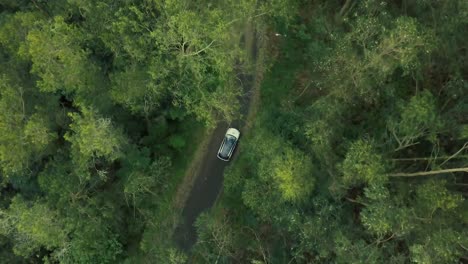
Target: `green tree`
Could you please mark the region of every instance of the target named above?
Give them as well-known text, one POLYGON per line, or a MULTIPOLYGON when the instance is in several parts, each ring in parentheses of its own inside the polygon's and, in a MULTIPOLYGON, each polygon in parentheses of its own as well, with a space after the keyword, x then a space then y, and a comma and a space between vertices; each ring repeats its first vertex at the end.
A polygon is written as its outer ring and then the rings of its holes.
POLYGON ((53 250, 62 247, 66 242, 66 231, 63 223, 56 212, 50 209, 44 202, 40 201, 29 202, 24 200, 21 196, 15 196, 10 206, 7 211, 1 210, 1 229, 2 234, 9 236, 15 241, 14 251, 18 256, 29 257, 43 247, 49 250, 53 250))
POLYGON ((278 185, 284 199, 288 201, 296 202, 305 199, 310 194, 313 189, 315 180, 311 174, 312 172, 312 167, 310 161, 302 152, 286 147, 282 151, 282 155, 279 155, 271 160, 269 165, 273 172, 273 178, 278 185))
POLYGON ((395 120, 390 118, 389 123, 389 128, 398 144, 397 150, 413 145, 418 138, 425 136, 430 140, 434 141, 438 131, 442 126, 442 122, 438 116, 434 98, 430 92, 425 90, 411 98, 407 104, 400 104, 400 117, 395 120))
POLYGON ((401 236, 406 235, 413 229, 415 224, 411 209, 387 200, 381 200, 370 203, 365 208, 361 213, 360 216, 363 226, 367 228, 371 234, 376 235, 380 240, 384 240, 386 235, 387 237, 394 236, 401 236))
POLYGON ((76 229, 71 236, 71 239, 66 249, 61 252, 59 251, 55 252, 54 257, 62 263, 115 263, 122 251, 122 246, 118 240, 118 235, 109 230, 108 226, 99 221, 93 221, 89 219, 87 220, 91 222, 81 223, 76 226, 76 229))
POLYGON ((367 244, 364 240, 360 239, 353 239, 342 232, 338 232, 334 235, 333 239, 336 245, 335 251, 337 256, 336 257, 336 261, 342 263, 350 262, 351 263, 380 263, 384 261, 384 258, 381 252, 376 245, 371 244, 367 244))
POLYGON ((111 96, 117 103, 122 104, 135 112, 147 116, 158 110, 161 104, 169 102, 188 111, 207 124, 212 125, 220 118, 230 121, 237 117, 239 105, 237 97, 242 92, 234 70, 236 59, 242 56, 237 40, 233 41, 235 22, 242 21, 246 14, 240 11, 249 9, 227 8, 236 3, 226 2, 210 4, 211 8, 200 8, 185 1, 179 3, 167 2, 140 4, 123 4, 118 7, 105 2, 97 4, 87 1, 81 1, 76 3, 88 19, 87 28, 103 41, 106 48, 116 55, 113 64, 111 96), (99 24, 103 18, 113 22, 97 26, 91 23, 99 24), (97 15, 96 8, 103 14, 97 15))
POLYGON ((43 17, 39 13, 35 12, 15 12, 17 13, 11 14, 3 13, 0 20, 0 43, 2 46, 13 58, 18 59, 25 60, 27 56, 25 56, 27 53, 27 46, 26 39, 29 31, 35 28, 35 21, 42 21, 43 17))
POLYGON ((468 243, 466 231, 462 233, 452 230, 454 229, 440 229, 427 236, 423 243, 419 244, 415 244, 410 247, 410 252, 411 260, 416 263, 457 263, 466 253, 466 244, 468 243))
POLYGON ((229 259, 234 257, 235 251, 234 242, 236 234, 229 224, 228 219, 221 211, 216 217, 212 217, 207 214, 203 214, 199 216, 196 223, 197 231, 199 235, 199 243, 197 243, 197 252, 203 258, 203 262, 227 262, 229 259))
POLYGON ((342 124, 345 122, 343 117, 345 114, 346 106, 347 105, 333 97, 328 96, 320 98, 311 105, 307 110, 307 121, 304 134, 311 143, 311 147, 315 157, 329 163, 335 163, 334 150, 341 138, 344 131, 344 127, 342 124))
POLYGON ((171 165, 169 157, 160 157, 152 162, 149 156, 149 152, 146 148, 140 151, 136 150, 131 150, 127 155, 123 161, 123 167, 120 172, 125 174, 124 190, 124 194, 127 200, 132 200, 131 205, 137 209, 144 209, 139 207, 149 204, 146 200, 149 199, 156 199, 159 194, 162 190, 167 180, 169 170, 171 165))
POLYGON ((33 162, 38 161, 47 154, 47 149, 56 137, 53 131, 49 120, 40 113, 30 114, 31 109, 30 90, 18 84, 13 83, 4 75, 0 81, 0 159, 2 170, 5 176, 16 174, 26 173, 28 168, 33 162))
MULTIPOLYGON (((153 81, 149 73, 149 69, 132 65, 121 71, 116 71, 111 75, 112 87, 111 95, 113 100, 123 105, 135 113, 140 113, 148 116, 160 107, 160 103, 164 97, 166 90, 153 81)), ((163 74, 161 71, 159 74, 163 74)))
POLYGON ((37 180, 41 189, 45 194, 47 198, 47 202, 50 206, 63 209, 64 208, 70 207, 70 204, 75 204, 87 198, 87 194, 85 186, 80 182, 80 178, 73 168, 73 164, 70 159, 68 151, 60 150, 54 155, 39 174, 37 180))
POLYGON ((254 139, 255 148, 251 151, 256 151, 257 154, 263 157, 258 163, 258 174, 260 178, 274 182, 285 201, 299 201, 306 198, 310 194, 313 189, 315 180, 312 174, 312 167, 309 160, 298 150, 280 138, 270 134, 264 131, 264 134, 254 139))
POLYGON ((464 200, 461 194, 456 193, 449 191, 446 187, 447 182, 444 180, 439 180, 431 179, 418 186, 416 190, 416 198, 417 202, 416 211, 421 217, 425 217, 432 218, 435 212, 439 209, 443 211, 452 211, 458 207, 459 208, 462 204, 464 200))
POLYGON ((65 22, 63 17, 57 16, 53 21, 41 23, 39 28, 34 29, 29 32, 27 37, 28 53, 32 62, 32 72, 36 74, 41 78, 37 84, 41 90, 51 92, 62 91, 68 93, 79 90, 86 90, 96 84, 94 77, 96 72, 99 72, 98 68, 87 59, 89 52, 80 47, 80 43, 85 39, 85 35, 76 27, 65 22))
POLYGON ((105 171, 99 171, 95 166, 101 159, 108 162, 112 162, 122 156, 122 149, 126 143, 126 139, 122 131, 114 126, 109 118, 101 117, 94 109, 83 108, 81 114, 75 113, 70 114, 72 121, 70 125, 70 131, 65 134, 65 139, 71 143, 71 152, 72 160, 79 170, 86 172, 90 167, 95 167, 101 177, 105 177, 105 171))
POLYGON ((371 103, 375 102, 384 94, 390 93, 383 89, 385 84, 398 68, 402 70, 401 76, 411 75, 420 70, 421 61, 431 52, 434 47, 433 41, 435 36, 418 23, 416 19, 402 16, 392 20, 384 4, 380 5, 375 1, 370 0, 359 6, 358 10, 355 14, 355 19, 348 21, 352 31, 339 36, 333 54, 318 65, 327 73, 327 86, 331 93, 346 101, 351 102, 355 100, 371 103))
POLYGON ((351 144, 341 167, 343 175, 342 179, 345 186, 355 186, 363 183, 370 184, 374 184, 378 185, 386 182, 387 178, 385 174, 385 167, 382 156, 377 153, 376 150, 371 141, 365 140, 357 140, 351 144))

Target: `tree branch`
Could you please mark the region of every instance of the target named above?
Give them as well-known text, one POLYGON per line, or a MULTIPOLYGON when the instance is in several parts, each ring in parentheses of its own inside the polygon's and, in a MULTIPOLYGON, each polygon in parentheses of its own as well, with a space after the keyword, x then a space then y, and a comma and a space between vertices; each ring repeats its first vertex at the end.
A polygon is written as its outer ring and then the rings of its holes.
POLYGON ((464 249, 466 251, 468 251, 468 248, 464 246, 464 245, 459 242, 458 241, 458 245, 464 249))
POLYGON ((387 175, 387 176, 392 177, 409 177, 422 176, 435 175, 444 173, 459 172, 468 172, 468 167, 464 167, 466 168, 460 168, 446 169, 442 170, 428 171, 412 173, 392 173, 387 175))
MULTIPOLYGON (((247 18, 248 21, 253 19, 257 17, 265 15, 271 12, 272 11, 267 11, 262 13, 261 13, 247 18)), ((240 18, 235 18, 237 19, 234 19, 228 22, 226 25, 229 25, 240 20, 240 18)))
MULTIPOLYGON (((406 158, 398 158, 390 159, 393 161, 425 161, 432 160, 445 159, 450 157, 448 156, 440 156, 438 157, 424 157, 406 158)), ((464 155, 463 156, 455 157, 451 157, 454 158, 468 158, 468 156, 464 155)))
POLYGON ((394 152, 396 152, 400 150, 404 149, 411 146, 419 144, 421 142, 408 143, 407 144, 405 140, 404 144, 405 143, 404 145, 400 145, 399 147, 394 150, 394 152))
POLYGON ((468 148, 468 142, 466 142, 460 150, 459 150, 448 158, 443 162, 439 165, 441 166, 453 158, 454 158, 464 150, 467 148, 468 148))
POLYGON ((380 240, 380 239, 376 241, 377 246, 378 245, 382 243, 384 243, 394 238, 395 236, 394 232, 391 236, 383 240, 380 240))
POLYGON ((353 1, 351 0, 347 0, 340 10, 338 15, 339 17, 343 17, 343 16, 345 12, 346 10, 347 12, 348 8, 353 1))
POLYGON ((265 15, 271 12, 272 11, 265 11, 265 12, 258 14, 248 18, 248 20, 250 20, 257 17, 265 15))
POLYGON ((210 43, 205 47, 200 50, 199 50, 196 52, 188 54, 184 54, 184 56, 193 56, 198 54, 209 48, 215 41, 214 39, 213 41, 210 42, 212 43, 210 43))

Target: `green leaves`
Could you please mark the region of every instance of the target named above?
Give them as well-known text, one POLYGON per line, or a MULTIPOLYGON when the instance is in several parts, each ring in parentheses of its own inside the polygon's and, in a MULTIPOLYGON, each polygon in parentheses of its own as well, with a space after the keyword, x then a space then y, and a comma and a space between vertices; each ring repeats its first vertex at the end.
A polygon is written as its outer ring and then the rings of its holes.
POLYGON ((283 200, 296 202, 305 199, 313 190, 315 180, 312 176, 312 166, 309 159, 304 154, 299 151, 287 147, 282 149, 282 153, 272 159, 270 165, 272 168, 273 174, 273 178, 278 185, 278 187, 282 194, 283 200))
POLYGON ((124 106, 134 113, 139 114, 143 114, 147 116, 157 110, 163 97, 166 92, 166 88, 157 84, 158 80, 164 79, 168 74, 160 70, 151 74, 149 73, 150 69, 134 66, 130 66, 122 71, 116 71, 111 76, 112 85, 111 92, 112 99, 116 102, 124 106))
POLYGON ((336 261, 340 263, 344 263, 348 262, 353 263, 381 263, 383 260, 382 252, 374 245, 368 245, 364 240, 360 239, 353 239, 347 236, 341 232, 337 232, 333 238, 335 245, 336 261))
POLYGON ((396 119, 389 119, 389 128, 398 144, 397 149, 401 149, 412 144, 417 139, 426 135, 430 141, 434 141, 437 133, 443 124, 438 115, 435 99, 429 91, 425 90, 410 98, 412 99, 406 104, 400 104, 400 116, 396 119))
POLYGON ((167 179, 170 166, 171 166, 170 159, 166 157, 161 157, 149 164, 144 164, 149 161, 149 159, 145 162, 141 163, 132 159, 128 159, 126 162, 134 161, 138 163, 134 164, 128 164, 131 168, 125 168, 125 170, 129 170, 124 185, 124 194, 132 200, 132 205, 139 208, 140 204, 145 204, 145 199, 156 199, 158 191, 161 191, 161 186, 167 179))
POLYGON ((29 32, 27 37, 28 49, 29 54, 32 61, 32 72, 38 75, 41 79, 37 84, 42 91, 55 92, 61 90, 69 93, 77 90, 84 89, 93 84, 93 76, 98 70, 96 66, 89 62, 87 58, 88 54, 80 45, 84 40, 84 36, 80 30, 73 26, 66 23, 63 17, 57 16, 53 21, 40 23, 40 28, 34 29, 29 32))
POLYGON ((115 263, 122 251, 122 245, 119 243, 117 234, 112 233, 106 224, 99 221, 93 221, 92 219, 88 219, 89 222, 80 223, 77 227, 77 229, 72 236, 72 240, 67 244, 67 248, 62 251, 64 252, 57 251, 54 257, 62 263, 90 263, 94 264, 105 263, 115 263))
POLYGON ((370 184, 376 184, 378 185, 386 182, 387 178, 385 174, 385 168, 382 157, 378 154, 370 141, 364 140, 357 140, 351 144, 341 167, 341 170, 343 174, 343 183, 347 186, 355 186, 363 183, 370 184))
POLYGON ((464 200, 461 194, 454 193, 449 191, 446 187, 446 180, 439 180, 431 179, 426 182, 418 187, 416 191, 416 196, 419 203, 417 208, 423 210, 430 215, 431 215, 438 209, 445 211, 454 209, 460 206, 464 200))
POLYGON ((258 168, 257 173, 262 179, 268 182, 272 181, 280 193, 284 201, 297 202, 301 202, 309 196, 313 190, 315 179, 313 175, 313 168, 309 160, 303 153, 286 142, 281 138, 273 135, 266 131, 265 130, 253 140, 254 147, 250 150, 261 157, 258 161, 258 168))
POLYGON ((332 97, 322 97, 316 101, 307 109, 307 113, 311 113, 307 117, 307 122, 305 125, 305 131, 304 133, 308 140, 310 140, 312 150, 316 158, 329 162, 333 161, 334 151, 336 145, 340 142, 343 133, 345 129, 343 125, 345 105, 340 101, 332 97))
MULTIPOLYGON (((125 136, 119 128, 115 128, 110 119, 102 117, 93 109, 83 108, 82 110, 82 114, 75 113, 71 113, 70 116, 73 122, 70 125, 71 132, 67 132, 64 137, 68 141, 72 144, 71 154, 73 161, 79 170, 85 171, 89 168, 97 163, 100 158, 108 162, 113 162, 122 155, 122 149, 126 142, 125 136)), ((106 175, 100 175, 104 177, 106 175)))
POLYGON ((201 215, 197 220, 196 225, 199 235, 200 243, 197 244, 197 253, 201 254, 205 262, 209 263, 218 261, 220 260, 224 262, 228 260, 228 257, 233 255, 235 248, 235 240, 236 234, 229 224, 228 219, 222 212, 218 212, 215 218, 205 213, 201 215))
POLYGON ((435 37, 422 28, 414 18, 406 17, 398 17, 393 23, 393 28, 389 31, 384 33, 383 38, 374 52, 369 53, 369 62, 372 69, 380 73, 383 79, 393 73, 397 67, 402 68, 404 76, 415 70, 419 70, 420 64, 419 58, 421 54, 429 54, 434 47, 433 42, 435 37))
POLYGON ((3 14, 0 17, 0 41, 1 45, 5 48, 8 53, 15 58, 23 60, 29 58, 28 54, 26 40, 29 31, 34 29, 37 21, 42 21, 42 18, 39 13, 33 12, 18 12, 14 14, 3 14))
POLYGON ((0 219, 1 227, 0 232, 11 237, 16 243, 14 249, 15 254, 25 257, 29 257, 42 247, 52 250, 61 246, 65 242, 66 236, 63 224, 60 220, 56 212, 48 208, 46 204, 40 201, 36 201, 32 203, 26 202, 21 196, 17 196, 11 200, 13 201, 7 211, 0 211, 1 218, 0 219))
MULTIPOLYGON (((402 76, 411 75, 416 76, 421 70, 421 62, 425 60, 434 48, 435 36, 422 26, 413 18, 402 16, 392 20, 385 11, 380 10, 375 13, 370 12, 371 6, 361 5, 363 15, 356 15, 355 19, 350 21, 351 31, 343 34, 336 42, 336 46, 332 54, 319 65, 326 74, 327 88, 336 96, 349 102, 362 101, 371 104, 379 101, 383 94, 388 93, 385 89, 386 82, 395 74, 402 76), (399 68, 403 72, 398 72, 399 68)), ((384 9, 381 5, 378 9, 384 9)))
POLYGON ((129 109, 134 113, 146 116, 154 114, 159 110, 160 105, 170 103, 193 115, 209 126, 213 126, 219 119, 231 121, 238 117, 239 104, 238 97, 242 91, 235 75, 234 68, 237 59, 244 60, 237 40, 230 39, 237 34, 234 22, 247 15, 234 8, 229 11, 216 5, 211 8, 199 8, 184 2, 180 3, 166 1, 161 3, 131 4, 123 3, 118 6, 99 3, 96 7, 109 22, 97 27, 90 22, 100 23, 100 17, 93 12, 94 4, 85 2, 78 4, 87 11, 85 15, 90 18, 84 24, 92 30, 96 30, 95 35, 114 56, 111 67, 112 95, 113 100, 129 109))
POLYGON ((29 116, 29 111, 32 107, 32 100, 29 100, 32 95, 30 90, 9 80, 4 75, 0 80, 0 165, 5 176, 24 173, 30 164, 39 159, 46 154, 47 147, 52 143, 56 136, 51 130, 51 126, 48 118, 41 115, 43 113, 36 113, 29 116))
POLYGON ((440 229, 433 232, 420 244, 415 244, 410 247, 410 252, 411 260, 416 263, 455 263, 459 261, 459 258, 463 256, 466 252, 465 246, 468 242, 467 236, 467 232, 460 233, 451 229, 440 229))
POLYGON ((391 201, 387 200, 380 200, 370 204, 362 211, 360 215, 362 223, 369 231, 370 233, 375 235, 380 238, 382 238, 386 235, 392 234, 396 234, 399 236, 407 234, 414 228, 415 224, 411 211, 411 210, 405 207, 398 206, 391 201))
POLYGON ((27 122, 24 128, 24 133, 27 141, 30 142, 31 146, 35 151, 37 153, 39 153, 45 149, 53 140, 57 138, 55 134, 46 126, 47 122, 44 118, 39 115, 41 114, 36 113, 31 116, 27 122))

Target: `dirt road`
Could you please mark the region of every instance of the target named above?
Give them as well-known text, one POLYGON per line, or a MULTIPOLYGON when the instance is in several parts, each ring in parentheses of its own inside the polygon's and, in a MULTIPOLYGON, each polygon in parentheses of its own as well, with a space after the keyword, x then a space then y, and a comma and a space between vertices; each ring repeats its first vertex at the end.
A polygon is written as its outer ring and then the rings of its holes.
MULTIPOLYGON (((212 207, 216 200, 222 188, 224 168, 230 163, 219 160, 216 156, 216 154, 226 131, 228 127, 234 127, 239 129, 241 133, 239 144, 235 153, 231 160, 235 159, 238 154, 238 150, 242 145, 242 137, 250 106, 250 101, 252 94, 253 74, 243 73, 239 71, 237 75, 240 84, 243 90, 243 95, 240 99, 241 108, 240 110, 242 118, 229 124, 225 123, 219 123, 215 129, 209 142, 201 164, 196 172, 196 178, 185 205, 182 213, 183 223, 175 230, 175 239, 178 245, 183 249, 187 251, 191 248, 196 241, 197 237, 196 230, 194 226, 195 221, 202 212, 212 207)), ((247 51, 252 57, 252 63, 256 59, 257 47, 254 34, 247 29, 243 39, 247 51)))

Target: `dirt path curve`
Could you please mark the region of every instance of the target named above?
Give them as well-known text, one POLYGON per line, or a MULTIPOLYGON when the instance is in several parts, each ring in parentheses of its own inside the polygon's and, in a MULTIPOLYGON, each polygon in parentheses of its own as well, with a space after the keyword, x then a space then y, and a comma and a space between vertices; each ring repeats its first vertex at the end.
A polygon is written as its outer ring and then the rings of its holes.
MULTIPOLYGON (((252 123, 248 119, 254 117, 249 111, 254 100, 256 92, 253 88, 254 83, 254 75, 240 72, 238 72, 237 76, 243 89, 243 95, 241 99, 241 114, 243 118, 235 121, 230 124, 224 123, 219 123, 216 128, 208 133, 209 137, 200 146, 195 155, 194 160, 189 167, 186 179, 179 191, 189 193, 189 195, 182 193, 178 193, 176 202, 176 206, 183 207, 182 215, 183 223, 178 226, 175 231, 174 237, 179 247, 187 251, 193 246, 197 238, 196 230, 194 226, 195 221, 200 214, 213 206, 222 188, 223 180, 223 174, 225 167, 230 163, 219 160, 216 155, 221 142, 228 127, 234 127, 239 129, 241 133, 241 138, 233 159, 237 157, 238 149, 242 147, 242 136, 246 130, 246 124, 252 123)), ((251 25, 248 25, 245 30, 243 38, 243 42, 246 52, 250 53, 252 65, 255 64, 257 53, 257 45, 256 38, 251 25)))

